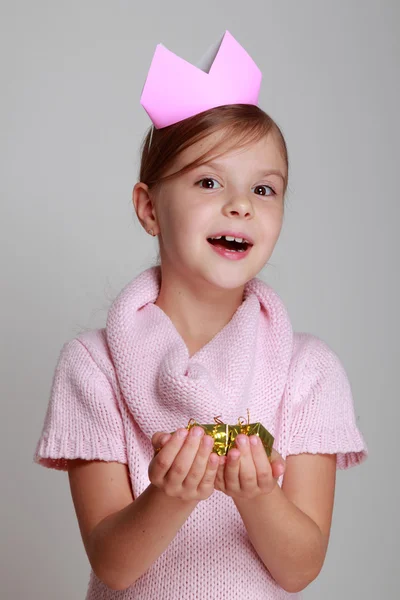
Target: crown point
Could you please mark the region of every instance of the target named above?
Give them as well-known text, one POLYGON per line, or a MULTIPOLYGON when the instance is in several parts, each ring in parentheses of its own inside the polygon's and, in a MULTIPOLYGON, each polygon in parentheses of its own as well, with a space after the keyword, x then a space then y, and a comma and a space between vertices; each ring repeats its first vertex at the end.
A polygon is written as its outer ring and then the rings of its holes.
POLYGON ((193 65, 170 51, 161 43, 157 44, 143 90, 140 101, 156 128, 162 128, 218 106, 233 104, 257 104, 262 75, 260 70, 246 51, 226 29, 222 39, 211 47, 201 61, 203 68, 193 65))

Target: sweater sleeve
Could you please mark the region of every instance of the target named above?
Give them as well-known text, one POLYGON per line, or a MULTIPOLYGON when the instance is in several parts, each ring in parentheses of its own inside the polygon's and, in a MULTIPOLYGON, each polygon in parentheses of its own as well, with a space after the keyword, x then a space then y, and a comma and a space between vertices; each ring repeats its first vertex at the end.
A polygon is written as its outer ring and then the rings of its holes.
POLYGON ((111 383, 96 363, 83 343, 79 339, 75 338, 63 344, 53 378, 50 397, 42 431, 34 456, 34 462, 42 466, 67 471, 67 460, 78 458, 89 460, 115 461, 127 464, 126 444, 122 418, 111 383))
POLYGON ((368 448, 356 423, 351 387, 344 368, 340 360, 333 350, 323 341, 315 336, 309 336, 309 344, 308 353, 301 374, 301 381, 298 392, 299 401, 294 407, 290 433, 290 437, 287 455, 305 453, 337 454, 337 469, 346 469, 361 463, 368 457, 368 448))

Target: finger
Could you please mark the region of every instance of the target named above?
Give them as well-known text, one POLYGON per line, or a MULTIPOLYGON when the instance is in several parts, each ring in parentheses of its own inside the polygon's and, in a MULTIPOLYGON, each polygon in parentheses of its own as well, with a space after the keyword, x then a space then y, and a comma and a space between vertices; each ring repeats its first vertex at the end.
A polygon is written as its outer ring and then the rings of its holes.
POLYGON ((219 461, 218 468, 215 481, 215 488, 220 491, 225 491, 224 471, 225 467, 226 460, 226 456, 222 455, 224 456, 219 456, 219 461))
POLYGON ((163 479, 166 475, 174 461, 188 434, 188 430, 181 428, 176 431, 171 437, 171 439, 153 458, 149 466, 149 473, 152 477, 155 484, 161 484, 163 479))
POLYGON ((204 474, 202 480, 198 486, 198 490, 201 494, 202 492, 207 493, 210 488, 215 487, 215 481, 216 475, 218 471, 219 465, 219 457, 215 452, 211 452, 209 456, 204 474))
POLYGON ((226 492, 236 493, 240 491, 239 474, 240 455, 240 451, 236 448, 231 448, 228 452, 224 472, 224 480, 225 488, 226 492))
POLYGON ((170 439, 171 435, 170 433, 166 432, 159 431, 154 433, 151 439, 152 444, 155 450, 159 449, 170 439))
MULTIPOLYGON (((201 440, 205 433, 203 427, 196 426, 191 428, 189 433, 174 460, 166 476, 167 481, 172 487, 181 485, 187 476, 197 453, 201 440)), ((164 447, 165 451, 169 444, 164 447)))
POLYGON ((171 438, 171 434, 168 433, 161 436, 160 441, 160 446, 163 447, 171 438))
POLYGON ((237 445, 240 451, 239 483, 242 490, 248 492, 257 487, 257 474, 250 445, 248 436, 244 434, 239 434, 236 438, 235 442, 237 445))
POLYGON ((250 436, 250 445, 256 470, 257 478, 257 485, 261 490, 268 489, 271 484, 272 475, 272 471, 269 459, 261 440, 258 435, 250 436))
POLYGON ((272 449, 271 458, 270 457, 271 462, 271 466, 274 479, 278 479, 284 472, 286 467, 286 463, 282 456, 274 449, 272 449))
POLYGON ((208 465, 208 461, 214 445, 214 439, 209 435, 203 435, 199 444, 197 452, 188 473, 183 482, 183 486, 189 488, 197 488, 202 480, 208 465))

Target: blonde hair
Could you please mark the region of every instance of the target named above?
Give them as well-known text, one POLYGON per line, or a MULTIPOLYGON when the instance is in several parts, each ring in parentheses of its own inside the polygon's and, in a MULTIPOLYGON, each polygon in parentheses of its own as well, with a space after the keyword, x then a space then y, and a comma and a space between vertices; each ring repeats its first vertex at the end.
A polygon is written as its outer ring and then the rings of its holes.
POLYGON ((237 104, 217 107, 201 113, 177 123, 161 129, 150 128, 141 145, 141 158, 139 176, 139 180, 147 185, 149 189, 159 186, 162 182, 178 176, 208 161, 211 157, 216 158, 234 149, 245 147, 256 142, 271 133, 274 135, 287 168, 284 186, 284 194, 287 189, 289 164, 287 147, 282 132, 274 120, 256 105, 237 104), (224 130, 223 141, 217 143, 206 152, 179 170, 169 175, 165 176, 178 155, 190 146, 202 140, 212 134, 224 130), (224 149, 219 154, 215 154, 222 145, 224 149))

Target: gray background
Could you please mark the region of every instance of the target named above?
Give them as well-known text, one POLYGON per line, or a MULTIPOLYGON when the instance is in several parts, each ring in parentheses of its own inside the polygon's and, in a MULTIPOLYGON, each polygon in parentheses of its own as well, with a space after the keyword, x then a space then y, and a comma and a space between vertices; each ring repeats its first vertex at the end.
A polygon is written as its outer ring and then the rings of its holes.
POLYGON ((364 465, 339 474, 331 540, 323 572, 304 594, 306 599, 392 599, 397 595, 395 555, 399 556, 398 467, 396 452, 400 413, 395 360, 398 356, 398 239, 400 99, 399 78, 400 3, 396 0, 200 1, 140 2, 116 0, 14 1, 0 2, 1 120, 1 269, 3 281, 1 299, 1 461, 1 599, 66 600, 85 598, 89 569, 70 495, 67 475, 32 464, 32 457, 43 422, 53 372, 62 344, 83 329, 103 326, 110 303, 125 284, 155 260, 157 245, 139 226, 131 202, 131 190, 136 180, 139 144, 150 121, 138 101, 156 43, 160 42, 193 63, 228 29, 248 50, 264 73, 260 105, 275 118, 286 136, 291 162, 290 183, 284 227, 273 256, 260 276, 276 288, 288 307, 296 331, 308 331, 324 339, 340 356, 352 385, 358 424, 367 441, 371 455, 364 465))

